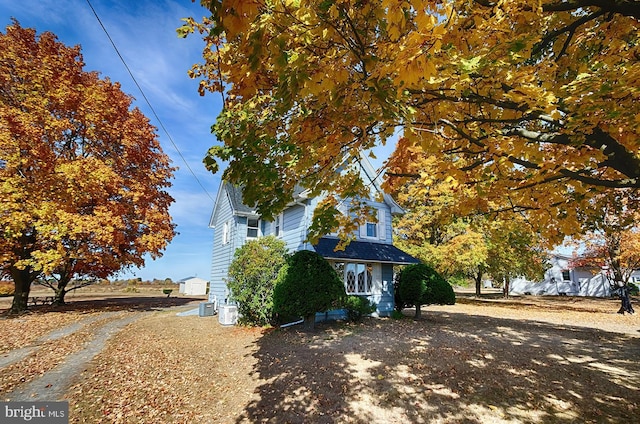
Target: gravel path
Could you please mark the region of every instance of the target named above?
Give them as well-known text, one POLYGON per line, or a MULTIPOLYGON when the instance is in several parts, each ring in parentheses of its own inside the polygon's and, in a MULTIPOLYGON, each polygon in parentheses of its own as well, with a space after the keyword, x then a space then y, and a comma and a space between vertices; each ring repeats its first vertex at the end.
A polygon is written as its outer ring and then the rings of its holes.
MULTIPOLYGON (((62 400, 67 389, 73 382, 74 378, 82 372, 95 355, 102 351, 107 340, 127 325, 140 318, 142 314, 134 314, 123 318, 113 319, 96 329, 93 337, 86 347, 75 353, 68 356, 63 363, 36 379, 3 396, 4 400, 13 401, 49 401, 62 400)), ((93 317, 88 320, 70 325, 62 329, 53 332, 41 338, 41 340, 55 340, 71 334, 83 327, 99 319, 112 318, 118 312, 107 312, 93 317)), ((38 349, 38 344, 13 351, 4 357, 0 363, 0 368, 18 360, 38 349)))
POLYGON ((100 319, 108 318, 118 313, 114 312, 106 312, 100 315, 94 315, 83 320, 53 331, 38 338, 33 344, 4 353, 0 358, 0 368, 5 367, 21 359, 37 350, 44 342, 57 340, 72 334, 81 329, 100 319))

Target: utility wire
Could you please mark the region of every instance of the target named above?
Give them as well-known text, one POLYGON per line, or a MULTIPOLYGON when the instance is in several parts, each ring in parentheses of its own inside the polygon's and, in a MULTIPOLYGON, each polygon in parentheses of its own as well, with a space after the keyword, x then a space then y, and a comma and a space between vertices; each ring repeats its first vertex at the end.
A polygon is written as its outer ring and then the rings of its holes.
POLYGON ((186 166, 194 178, 198 183, 206 195, 210 198, 213 203, 215 201, 198 178, 181 152, 166 128, 139 84, 117 47, 96 11, 89 0, 86 0, 89 6, 106 35, 118 56, 135 84, 140 92, 146 103, 162 129, 186 166))

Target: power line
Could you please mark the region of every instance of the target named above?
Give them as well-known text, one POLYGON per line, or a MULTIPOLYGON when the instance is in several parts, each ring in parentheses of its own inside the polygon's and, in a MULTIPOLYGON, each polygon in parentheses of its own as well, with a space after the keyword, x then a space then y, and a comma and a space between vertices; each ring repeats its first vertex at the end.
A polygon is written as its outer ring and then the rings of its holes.
POLYGON ((128 65, 123 57, 117 47, 96 11, 89 0, 86 0, 95 17, 102 28, 114 49, 130 76, 134 83, 137 87, 149 108, 176 151, 192 175, 204 192, 210 199, 213 203, 215 201, 198 178, 181 152, 166 128, 148 99, 144 91, 134 76, 128 65))

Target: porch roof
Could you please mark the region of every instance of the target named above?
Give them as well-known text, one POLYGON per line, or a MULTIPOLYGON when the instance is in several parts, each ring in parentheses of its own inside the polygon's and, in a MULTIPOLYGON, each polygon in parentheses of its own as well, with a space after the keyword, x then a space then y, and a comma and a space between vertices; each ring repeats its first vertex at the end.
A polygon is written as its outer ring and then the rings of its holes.
POLYGON ((313 246, 316 252, 327 259, 349 261, 361 261, 387 263, 402 265, 419 263, 420 261, 414 257, 390 244, 359 241, 351 241, 344 251, 335 251, 335 248, 339 242, 339 239, 323 237, 313 246))

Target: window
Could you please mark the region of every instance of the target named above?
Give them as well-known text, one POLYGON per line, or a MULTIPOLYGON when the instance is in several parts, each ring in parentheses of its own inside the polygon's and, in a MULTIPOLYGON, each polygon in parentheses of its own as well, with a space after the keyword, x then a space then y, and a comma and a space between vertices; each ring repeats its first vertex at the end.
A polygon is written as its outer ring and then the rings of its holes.
POLYGON ((570 272, 569 270, 563 270, 562 273, 562 280, 565 281, 571 281, 570 272))
POLYGON ((222 244, 225 245, 229 243, 230 239, 230 226, 228 221, 223 224, 222 239, 222 244))
POLYGON ((377 210, 377 222, 367 222, 360 226, 360 237, 367 239, 374 239, 385 240, 386 236, 386 227, 385 222, 386 212, 383 210, 377 210))
POLYGON ((333 264, 336 271, 343 279, 345 286, 346 293, 350 295, 365 295, 372 294, 373 290, 373 265, 364 263, 345 263, 339 262, 333 264))
POLYGON ((257 238, 259 235, 259 219, 255 218, 248 218, 247 223, 247 238, 257 238))
POLYGON ((279 214, 272 223, 272 232, 274 236, 278 237, 282 235, 283 231, 283 214, 279 214))
POLYGON ((369 238, 377 238, 377 223, 367 222, 366 225, 366 236, 369 238))

